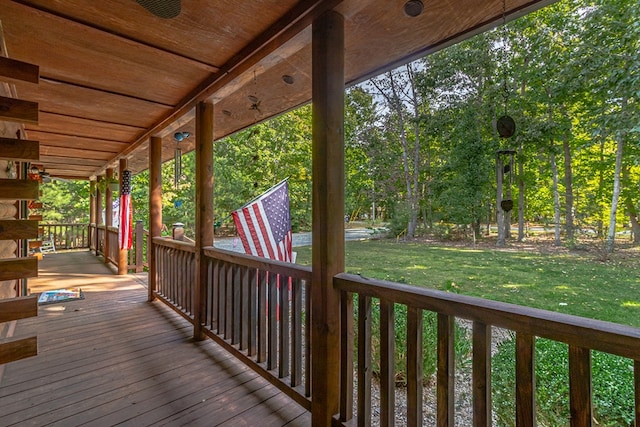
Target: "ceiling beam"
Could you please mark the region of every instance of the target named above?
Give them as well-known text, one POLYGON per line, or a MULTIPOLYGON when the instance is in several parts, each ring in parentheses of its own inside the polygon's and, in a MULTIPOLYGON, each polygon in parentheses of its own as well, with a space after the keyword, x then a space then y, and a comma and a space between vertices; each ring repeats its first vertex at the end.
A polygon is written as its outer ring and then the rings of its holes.
POLYGON ((27 161, 27 162, 39 160, 39 142, 37 141, 0 137, 0 159, 16 160, 21 161, 27 161))
POLYGON ((12 80, 28 82, 37 84, 39 81, 39 66, 5 57, 0 56, 0 77, 12 80))
POLYGON ((38 124, 38 103, 24 100, 0 96, 0 120, 14 121, 23 123, 38 124))

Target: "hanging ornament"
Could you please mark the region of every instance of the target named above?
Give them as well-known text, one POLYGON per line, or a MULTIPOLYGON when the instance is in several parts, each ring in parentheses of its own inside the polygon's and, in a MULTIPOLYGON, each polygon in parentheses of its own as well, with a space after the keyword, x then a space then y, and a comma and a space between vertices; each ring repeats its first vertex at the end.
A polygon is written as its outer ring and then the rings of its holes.
POLYGON ((503 0, 502 23, 502 36, 501 57, 501 61, 503 69, 503 91, 504 113, 502 116, 497 119, 496 125, 496 129, 500 137, 504 138, 508 138, 514 135, 516 130, 516 125, 514 120, 508 114, 508 100, 509 96, 507 67, 506 58, 507 43, 506 20, 506 0, 503 0))

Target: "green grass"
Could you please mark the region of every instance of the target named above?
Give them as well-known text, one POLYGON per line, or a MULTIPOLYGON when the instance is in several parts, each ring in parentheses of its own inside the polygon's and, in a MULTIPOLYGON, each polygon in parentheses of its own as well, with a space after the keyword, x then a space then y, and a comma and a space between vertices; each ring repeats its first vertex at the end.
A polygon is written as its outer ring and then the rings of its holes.
MULTIPOLYGON (((345 252, 346 271, 363 276, 453 292, 478 297, 640 327, 640 253, 636 252, 625 260, 605 263, 595 261, 593 256, 543 254, 536 252, 517 252, 483 249, 470 249, 383 240, 347 242, 345 252)), ((311 247, 296 248, 299 264, 311 264, 311 247)))

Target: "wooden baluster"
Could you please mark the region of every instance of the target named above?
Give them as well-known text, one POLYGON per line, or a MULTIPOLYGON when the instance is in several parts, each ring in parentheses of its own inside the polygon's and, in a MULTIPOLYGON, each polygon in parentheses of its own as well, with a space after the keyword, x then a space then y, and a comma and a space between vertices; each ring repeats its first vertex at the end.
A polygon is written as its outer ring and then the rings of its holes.
POLYGON ((358 300, 358 382, 357 423, 359 427, 367 427, 371 425, 371 326, 371 317, 372 313, 371 304, 371 298, 363 295, 359 295, 358 300))
POLYGON ((280 275, 279 280, 279 346, 278 361, 279 369, 279 377, 282 378, 289 376, 290 370, 290 324, 290 310, 289 306, 290 302, 289 293, 290 279, 288 276, 280 275))
POLYGON ((257 271, 258 278, 258 303, 257 307, 258 315, 258 324, 257 337, 258 343, 257 362, 261 363, 266 361, 267 357, 267 344, 268 340, 267 323, 267 272, 260 270, 257 271))
POLYGON ((524 333, 516 333, 516 427, 533 427, 536 425, 535 416, 535 337, 524 333))
POLYGON ((438 313, 438 319, 437 328, 438 333, 437 348, 437 425, 440 427, 453 427, 455 423, 454 413, 455 407, 455 320, 454 316, 447 315, 438 313))
MULTIPOLYGON (((197 310, 196 303, 197 305, 196 284, 196 253, 189 253, 190 267, 190 279, 188 282, 190 286, 190 289, 188 293, 191 307, 190 308, 192 313, 196 314, 197 310)), ((204 310, 206 304, 207 270, 207 261, 203 255, 201 268, 205 271, 202 276, 202 288, 203 298, 198 302, 202 305, 201 310, 204 310)), ((206 311, 202 311, 201 316, 201 321, 206 324, 206 311)))
POLYGON ((268 273, 268 339, 267 370, 271 370, 276 368, 277 360, 277 347, 278 343, 277 336, 277 316, 278 308, 277 287, 278 285, 277 280, 278 276, 274 273, 268 273))
POLYGON ((231 316, 233 324, 232 331, 232 344, 240 344, 241 312, 241 291, 242 279, 241 270, 238 265, 234 265, 232 270, 233 272, 233 283, 232 312, 231 316))
POLYGON ((225 339, 232 340, 233 330, 233 265, 227 263, 226 268, 226 275, 225 280, 226 288, 224 305, 225 317, 225 339))
POLYGON ((417 427, 422 426, 423 386, 422 388, 423 365, 423 350, 422 343, 423 327, 422 310, 408 305, 407 312, 407 427, 417 427))
POLYGON ((249 288, 247 267, 240 267, 242 280, 241 279, 240 300, 240 306, 241 310, 240 321, 240 350, 246 350, 249 346, 249 333, 250 313, 249 288))
POLYGON ((291 309, 292 313, 291 318, 292 323, 291 328, 291 347, 292 351, 291 382, 291 386, 296 387, 300 385, 302 381, 302 348, 303 344, 302 339, 302 289, 303 284, 300 279, 292 279, 292 286, 291 309))
POLYGON ((258 338, 257 334, 258 328, 258 301, 257 274, 257 270, 254 268, 250 268, 246 271, 247 281, 247 289, 248 323, 247 350, 249 358, 257 355, 257 346, 258 338))
POLYGON ((223 336, 226 329, 225 315, 226 311, 225 303, 226 299, 226 263, 222 261, 219 261, 218 272, 218 288, 217 309, 218 313, 217 320, 218 327, 217 329, 217 333, 219 336, 223 336))
POLYGON ((204 308, 203 319, 204 321, 204 328, 212 330, 212 305, 213 286, 212 273, 213 267, 211 258, 205 257, 204 259, 203 257, 204 267, 206 270, 204 288, 205 286, 204 301, 203 300, 204 308))
MULTIPOLYGON (((341 304, 340 308, 341 324, 341 335, 340 339, 341 345, 340 380, 341 385, 340 394, 340 406, 339 410, 340 416, 340 421, 345 422, 353 419, 353 357, 354 351, 353 347, 354 335, 354 318, 353 293, 341 292, 341 304)), ((310 363, 308 362, 305 369, 310 370, 310 363)), ((307 337, 307 349, 310 341, 307 337)), ((307 375, 307 381, 311 378, 307 375)), ((307 324, 309 323, 309 319, 307 319, 307 324)), ((309 389, 309 385, 307 385, 307 390, 309 389)))
POLYGON ((395 323, 395 304, 387 300, 380 300, 380 425, 384 427, 395 426, 395 323))
POLYGON ((571 427, 587 427, 592 426, 592 402, 591 398, 592 394, 591 373, 591 350, 570 345, 569 348, 569 374, 570 396, 570 411, 571 415, 570 424, 571 427))
MULTIPOLYGON (((305 323, 304 327, 305 331, 304 345, 305 351, 305 397, 311 397, 311 380, 312 376, 311 367, 312 360, 311 351, 311 325, 312 317, 311 305, 312 301, 311 288, 311 282, 309 281, 304 284, 305 323)), ((351 315, 351 326, 353 326, 353 312, 351 315)))
POLYGON ((474 427, 482 427, 491 425, 491 327, 480 322, 473 322, 473 359, 472 363, 473 405, 473 423, 474 427))

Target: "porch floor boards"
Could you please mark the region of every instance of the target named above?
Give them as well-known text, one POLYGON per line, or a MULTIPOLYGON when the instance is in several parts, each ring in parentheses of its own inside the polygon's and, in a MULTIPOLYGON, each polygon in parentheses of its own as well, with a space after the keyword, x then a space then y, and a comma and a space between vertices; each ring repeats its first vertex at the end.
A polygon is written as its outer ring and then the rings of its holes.
POLYGON ((38 335, 39 355, 0 367, 0 426, 41 426, 48 425, 71 426, 180 426, 310 426, 310 414, 211 341, 194 342, 191 337, 192 328, 189 323, 159 302, 147 303, 143 275, 117 276, 97 258, 87 251, 47 254, 40 263, 39 277, 28 282, 32 293, 61 288, 82 287, 85 296, 84 300, 40 306, 38 318, 18 320, 14 336, 38 335))

